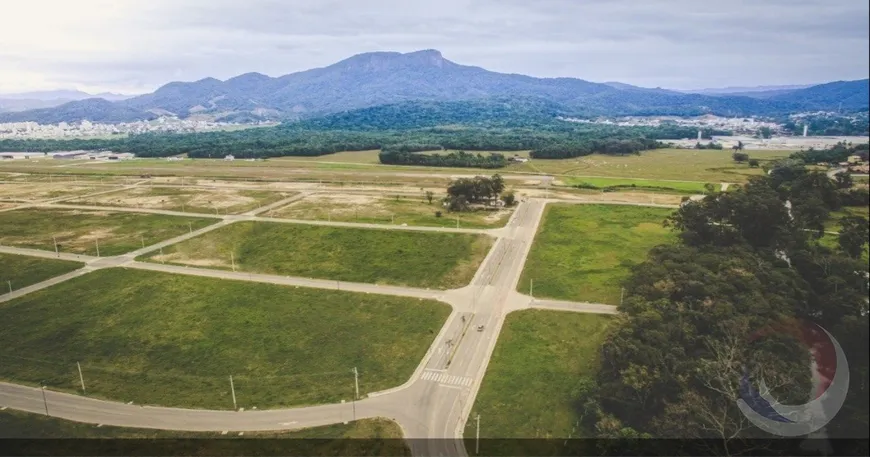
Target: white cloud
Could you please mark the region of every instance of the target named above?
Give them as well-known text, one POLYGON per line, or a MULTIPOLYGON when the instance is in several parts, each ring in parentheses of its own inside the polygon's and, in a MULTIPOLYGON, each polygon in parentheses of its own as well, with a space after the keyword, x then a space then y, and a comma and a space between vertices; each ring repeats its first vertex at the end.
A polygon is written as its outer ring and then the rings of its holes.
POLYGON ((868 3, 849 0, 721 0, 713 3, 688 0, 635 1, 631 0, 479 0, 440 0, 436 3, 399 0, 373 0, 365 2, 342 0, 7 0, 0 15, 0 92, 73 87, 94 91, 145 92, 173 80, 194 80, 209 76, 223 79, 253 70, 275 76, 329 64, 357 53, 378 50, 409 51, 434 47, 456 62, 495 70, 541 76, 571 76, 596 81, 617 80, 639 85, 681 88, 708 86, 792 84, 863 78, 868 76, 868 3))

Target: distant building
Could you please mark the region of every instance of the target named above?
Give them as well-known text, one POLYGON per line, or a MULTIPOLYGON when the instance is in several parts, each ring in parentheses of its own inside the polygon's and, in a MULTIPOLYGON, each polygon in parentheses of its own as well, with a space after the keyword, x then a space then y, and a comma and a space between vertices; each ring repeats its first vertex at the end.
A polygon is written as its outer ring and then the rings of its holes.
POLYGON ((226 155, 224 159, 226 161, 231 161, 235 160, 234 156, 232 155, 226 155))
POLYGON ((515 156, 509 158, 508 161, 513 162, 520 163, 524 163, 529 161, 529 159, 527 158, 520 157, 516 155, 513 155, 515 156))
POLYGON ((852 155, 847 158, 847 163, 852 164, 858 164, 862 162, 862 160, 860 156, 856 155, 852 155))

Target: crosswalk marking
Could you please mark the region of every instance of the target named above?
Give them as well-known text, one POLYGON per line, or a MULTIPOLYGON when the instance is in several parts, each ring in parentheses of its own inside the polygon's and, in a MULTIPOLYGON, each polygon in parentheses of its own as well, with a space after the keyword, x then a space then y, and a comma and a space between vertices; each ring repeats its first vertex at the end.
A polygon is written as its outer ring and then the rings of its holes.
POLYGON ((455 375, 450 375, 443 372, 424 370, 422 377, 423 380, 435 382, 441 384, 459 386, 470 386, 473 382, 473 378, 455 375))

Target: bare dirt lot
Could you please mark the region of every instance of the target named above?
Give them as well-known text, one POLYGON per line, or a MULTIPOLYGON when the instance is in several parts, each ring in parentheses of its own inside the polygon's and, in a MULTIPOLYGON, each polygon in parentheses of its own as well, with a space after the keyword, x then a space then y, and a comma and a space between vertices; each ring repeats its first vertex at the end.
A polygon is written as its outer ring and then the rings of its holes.
POLYGON ((0 200, 30 202, 62 197, 80 195, 113 189, 107 186, 90 186, 85 184, 63 183, 31 182, 16 182, 14 183, 4 183, 0 184, 0 200))
POLYGON ((434 194, 431 204, 424 194, 382 194, 346 193, 317 193, 273 211, 270 216, 285 218, 311 220, 327 220, 349 222, 418 225, 427 226, 457 227, 457 217, 459 227, 474 228, 496 228, 504 225, 512 213, 512 209, 498 209, 471 211, 459 213, 448 212, 440 203, 442 195, 434 194))
POLYGON ((107 194, 71 200, 69 203, 103 206, 132 207, 190 212, 231 214, 244 212, 293 196, 296 192, 277 192, 261 190, 252 190, 223 187, 206 188, 189 186, 185 187, 159 187, 143 186, 135 188, 107 194))

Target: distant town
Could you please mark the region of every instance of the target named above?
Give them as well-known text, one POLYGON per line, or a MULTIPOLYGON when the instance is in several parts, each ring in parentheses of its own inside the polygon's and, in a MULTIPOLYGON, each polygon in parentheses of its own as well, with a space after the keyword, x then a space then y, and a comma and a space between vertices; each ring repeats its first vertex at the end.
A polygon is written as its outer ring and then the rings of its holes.
POLYGON ((56 139, 110 137, 117 135, 123 135, 162 132, 183 133, 189 133, 240 129, 258 126, 265 126, 276 125, 276 122, 263 122, 242 124, 199 119, 180 119, 176 117, 161 117, 154 120, 113 124, 95 123, 85 120, 78 122, 61 122, 57 124, 41 124, 33 122, 0 123, 0 139, 27 139, 31 138, 56 139))

